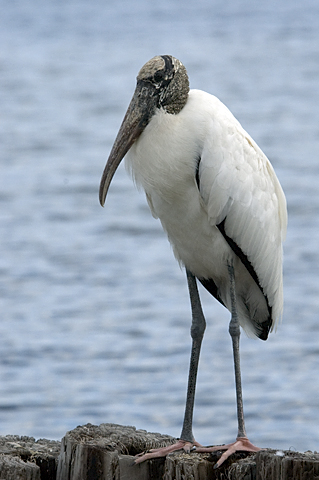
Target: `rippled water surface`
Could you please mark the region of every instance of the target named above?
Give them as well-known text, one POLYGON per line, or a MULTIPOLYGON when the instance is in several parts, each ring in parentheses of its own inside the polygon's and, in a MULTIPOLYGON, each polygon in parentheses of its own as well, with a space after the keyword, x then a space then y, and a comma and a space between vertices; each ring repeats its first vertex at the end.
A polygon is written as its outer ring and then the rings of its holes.
MULTIPOLYGON (((98 204, 98 187, 104 164, 133 91, 138 70, 152 55, 169 53, 181 59, 188 69, 191 85, 217 95, 228 106, 270 158, 287 195, 289 210, 289 227, 285 250, 285 310, 282 324, 266 343, 242 337, 242 362, 247 429, 251 440, 262 446, 319 450, 319 393, 319 258, 318 247, 319 223, 319 5, 317 0, 291 1, 229 2, 214 0, 185 1, 72 1, 2 0, 0 22, 0 227, 1 245, 0 268, 0 419, 1 433, 60 439, 66 431, 84 423, 116 422, 179 436, 183 413, 190 346, 190 313, 186 282, 158 222, 151 217, 143 194, 137 192, 122 166, 116 174, 104 210, 98 204)), ((236 433, 236 411, 231 347, 228 331, 229 313, 201 289, 208 326, 201 359, 196 402, 194 431, 198 442, 219 443, 232 441, 236 433)))

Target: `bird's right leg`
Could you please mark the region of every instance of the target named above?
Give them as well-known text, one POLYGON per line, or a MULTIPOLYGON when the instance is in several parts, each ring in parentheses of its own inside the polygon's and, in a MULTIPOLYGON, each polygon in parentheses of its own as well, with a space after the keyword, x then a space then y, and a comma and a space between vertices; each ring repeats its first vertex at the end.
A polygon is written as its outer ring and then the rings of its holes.
POLYGON ((236 441, 230 444, 220 446, 208 447, 202 447, 196 448, 196 452, 212 452, 220 450, 226 450, 215 465, 216 469, 233 453, 238 451, 256 452, 262 450, 250 442, 246 435, 243 407, 242 388, 241 378, 239 345, 240 333, 240 328, 238 318, 235 284, 235 277, 233 263, 231 262, 228 267, 230 286, 231 308, 231 320, 229 326, 229 332, 232 339, 235 375, 236 397, 237 403, 238 432, 236 441))
POLYGON ((191 329, 192 345, 190 362, 188 383, 186 403, 183 425, 180 440, 176 443, 169 446, 150 450, 150 452, 137 456, 135 463, 140 463, 148 459, 159 457, 163 457, 172 452, 183 449, 188 453, 194 445, 201 447, 194 439, 192 429, 194 404, 198 366, 201 347, 203 337, 206 326, 205 318, 203 314, 195 276, 188 270, 186 270, 192 313, 192 322, 191 329))

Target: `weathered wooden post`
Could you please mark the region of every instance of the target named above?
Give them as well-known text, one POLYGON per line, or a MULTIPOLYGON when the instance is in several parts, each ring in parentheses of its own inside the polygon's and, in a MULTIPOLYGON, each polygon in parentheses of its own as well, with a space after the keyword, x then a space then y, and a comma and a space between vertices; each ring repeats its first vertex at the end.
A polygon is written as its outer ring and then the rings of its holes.
POLYGON ((175 438, 168 436, 113 424, 102 424, 98 426, 88 424, 77 428, 67 433, 61 442, 43 439, 37 440, 31 437, 23 437, 12 435, 0 437, 0 480, 209 480, 319 480, 319 454, 315 452, 304 453, 267 449, 253 454, 236 452, 218 469, 213 468, 221 453, 208 454, 176 452, 164 458, 153 459, 138 465, 133 465, 134 456, 138 453, 156 447, 168 445, 175 442, 175 438))
POLYGON ((253 480, 257 464, 243 453, 233 454, 232 459, 219 469, 213 469, 219 455, 177 452, 165 458, 153 459, 138 465, 133 465, 134 455, 143 451, 177 442, 175 438, 165 435, 150 433, 143 430, 137 430, 133 427, 127 427, 111 424, 103 424, 99 426, 94 426, 89 424, 67 433, 62 442, 57 475, 57 480, 173 480, 177 479, 190 480, 211 480, 215 479, 244 480, 253 480))
POLYGON ((319 454, 311 452, 302 453, 291 451, 283 451, 266 450, 259 452, 256 456, 256 460, 257 480, 319 480, 319 454))
POLYGON ((57 460, 60 450, 61 442, 43 439, 36 440, 32 437, 13 435, 8 435, 4 436, 0 436, 0 480, 56 480, 57 460))
POLYGON ((138 465, 133 465, 134 455, 146 450, 175 443, 176 439, 167 435, 157 434, 113 424, 104 424, 97 426, 88 424, 77 428, 66 434, 62 441, 57 474, 57 480, 228 480, 319 480, 319 454, 311 452, 301 453, 296 452, 266 449, 255 454, 238 452, 234 454, 218 469, 213 468, 221 452, 207 454, 176 452, 165 458, 153 459, 138 465))

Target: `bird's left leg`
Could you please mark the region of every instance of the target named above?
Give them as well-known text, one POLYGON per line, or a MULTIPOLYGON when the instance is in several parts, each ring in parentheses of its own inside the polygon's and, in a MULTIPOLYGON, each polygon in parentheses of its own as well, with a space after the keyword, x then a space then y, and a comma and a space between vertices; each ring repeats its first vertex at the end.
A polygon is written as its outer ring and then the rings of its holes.
POLYGON ((244 420, 243 404, 242 389, 239 348, 240 328, 238 317, 236 297, 234 271, 233 264, 232 262, 228 264, 229 279, 230 283, 231 307, 231 320, 229 326, 229 332, 232 338, 235 376, 237 408, 238 428, 237 440, 233 443, 221 446, 196 448, 196 452, 210 452, 214 451, 225 450, 221 457, 216 464, 215 467, 219 467, 231 454, 237 451, 243 451, 254 452, 262 450, 254 445, 247 439, 244 420))
POLYGON ((178 442, 169 446, 150 450, 150 452, 143 454, 137 456, 135 463, 140 463, 148 459, 165 456, 171 452, 183 449, 189 453, 193 446, 202 447, 194 440, 192 428, 194 403, 198 366, 202 340, 206 326, 206 322, 203 314, 195 277, 190 271, 186 270, 192 313, 192 322, 191 329, 192 345, 187 393, 185 412, 181 436, 178 442))

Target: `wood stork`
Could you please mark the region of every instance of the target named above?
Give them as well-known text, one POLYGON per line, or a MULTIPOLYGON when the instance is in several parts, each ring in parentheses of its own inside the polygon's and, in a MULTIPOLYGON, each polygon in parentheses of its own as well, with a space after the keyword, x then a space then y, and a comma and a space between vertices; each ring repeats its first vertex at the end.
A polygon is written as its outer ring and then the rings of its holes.
POLYGON ((286 200, 282 188, 268 159, 227 108, 216 97, 199 90, 189 90, 189 81, 185 66, 177 59, 168 55, 154 57, 143 66, 137 77, 137 86, 115 141, 103 173, 100 186, 100 202, 103 207, 113 175, 124 156, 135 181, 144 188, 149 206, 154 217, 159 218, 172 246, 176 258, 186 269, 192 312, 191 338, 192 346, 185 413, 180 440, 172 446, 153 450, 136 458, 136 463, 180 449, 201 451, 226 450, 217 463, 216 468, 236 450, 255 451, 260 450, 247 439, 244 422, 239 351, 240 326, 250 335, 265 340, 281 318, 283 303, 282 248, 287 222, 286 200), (203 447, 194 440, 192 425, 196 380, 201 343, 206 325, 197 288, 196 279, 223 305, 232 313, 229 328, 233 346, 238 424, 237 438, 234 443, 220 447, 203 447))

